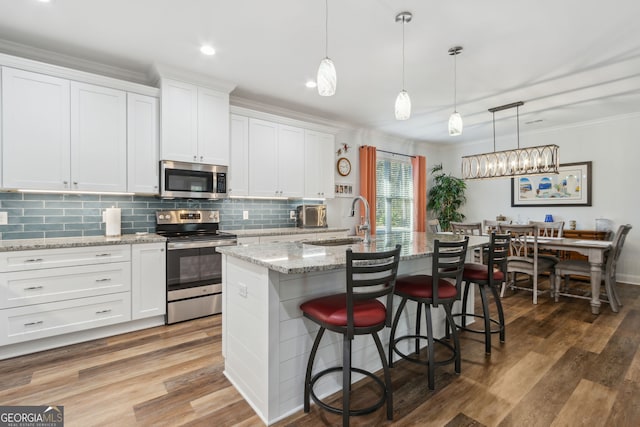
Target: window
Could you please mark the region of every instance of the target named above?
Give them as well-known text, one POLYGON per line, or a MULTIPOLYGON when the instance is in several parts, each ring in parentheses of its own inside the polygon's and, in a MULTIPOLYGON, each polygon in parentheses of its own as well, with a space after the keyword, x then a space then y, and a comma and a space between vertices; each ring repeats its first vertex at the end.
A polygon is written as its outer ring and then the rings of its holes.
POLYGON ((376 169, 376 231, 380 233, 401 232, 411 231, 413 227, 413 190, 412 167, 409 160, 400 160, 396 158, 383 158, 377 158, 376 169))

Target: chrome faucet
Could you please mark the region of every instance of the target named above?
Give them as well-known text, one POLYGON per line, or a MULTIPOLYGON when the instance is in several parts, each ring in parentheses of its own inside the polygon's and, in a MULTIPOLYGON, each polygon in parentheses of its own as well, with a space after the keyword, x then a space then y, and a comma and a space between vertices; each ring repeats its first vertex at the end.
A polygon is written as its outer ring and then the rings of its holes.
POLYGON ((367 244, 371 242, 370 229, 370 224, 369 220, 370 216, 370 210, 368 202, 363 196, 359 195, 353 199, 352 204, 350 216, 353 217, 355 214, 355 206, 358 201, 362 201, 365 207, 364 222, 363 224, 356 226, 356 231, 364 231, 365 235, 363 243, 367 244))

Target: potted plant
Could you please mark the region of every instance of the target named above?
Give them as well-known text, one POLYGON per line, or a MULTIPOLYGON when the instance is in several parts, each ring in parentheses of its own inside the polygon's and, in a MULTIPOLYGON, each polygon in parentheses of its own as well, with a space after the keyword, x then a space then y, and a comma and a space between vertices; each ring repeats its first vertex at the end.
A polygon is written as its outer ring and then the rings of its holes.
POLYGON ((466 201, 465 191, 466 189, 466 184, 464 180, 444 173, 442 164, 441 163, 430 169, 434 184, 430 189, 428 193, 428 198, 427 209, 433 213, 438 219, 442 230, 449 231, 451 222, 461 222, 466 218, 459 210, 466 201))

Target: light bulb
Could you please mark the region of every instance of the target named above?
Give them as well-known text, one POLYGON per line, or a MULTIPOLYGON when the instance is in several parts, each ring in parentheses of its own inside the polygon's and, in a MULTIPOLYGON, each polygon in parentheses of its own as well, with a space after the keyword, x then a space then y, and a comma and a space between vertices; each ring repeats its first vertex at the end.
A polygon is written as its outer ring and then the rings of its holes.
POLYGON ((408 93, 403 89, 398 95, 395 102, 395 116, 397 120, 406 120, 410 118, 411 112, 411 101, 408 93))

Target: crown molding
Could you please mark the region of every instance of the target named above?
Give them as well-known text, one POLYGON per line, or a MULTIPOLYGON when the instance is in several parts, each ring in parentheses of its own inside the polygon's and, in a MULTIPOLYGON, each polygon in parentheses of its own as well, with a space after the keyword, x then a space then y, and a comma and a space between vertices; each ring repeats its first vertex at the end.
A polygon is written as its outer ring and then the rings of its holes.
POLYGON ((146 73, 134 71, 72 56, 30 46, 2 39, 0 39, 0 52, 32 60, 92 73, 145 85, 149 83, 146 73))
POLYGON ((328 119, 320 116, 304 113, 286 108, 277 106, 254 100, 241 97, 234 95, 230 95, 230 109, 231 113, 262 119, 305 128, 323 132, 335 134, 344 130, 355 130, 357 127, 347 123, 328 119))
POLYGON ((159 86, 162 78, 165 78, 182 81, 186 83, 194 84, 223 92, 228 94, 236 87, 235 83, 213 77, 195 72, 177 68, 163 64, 154 63, 147 74, 149 80, 159 86))

